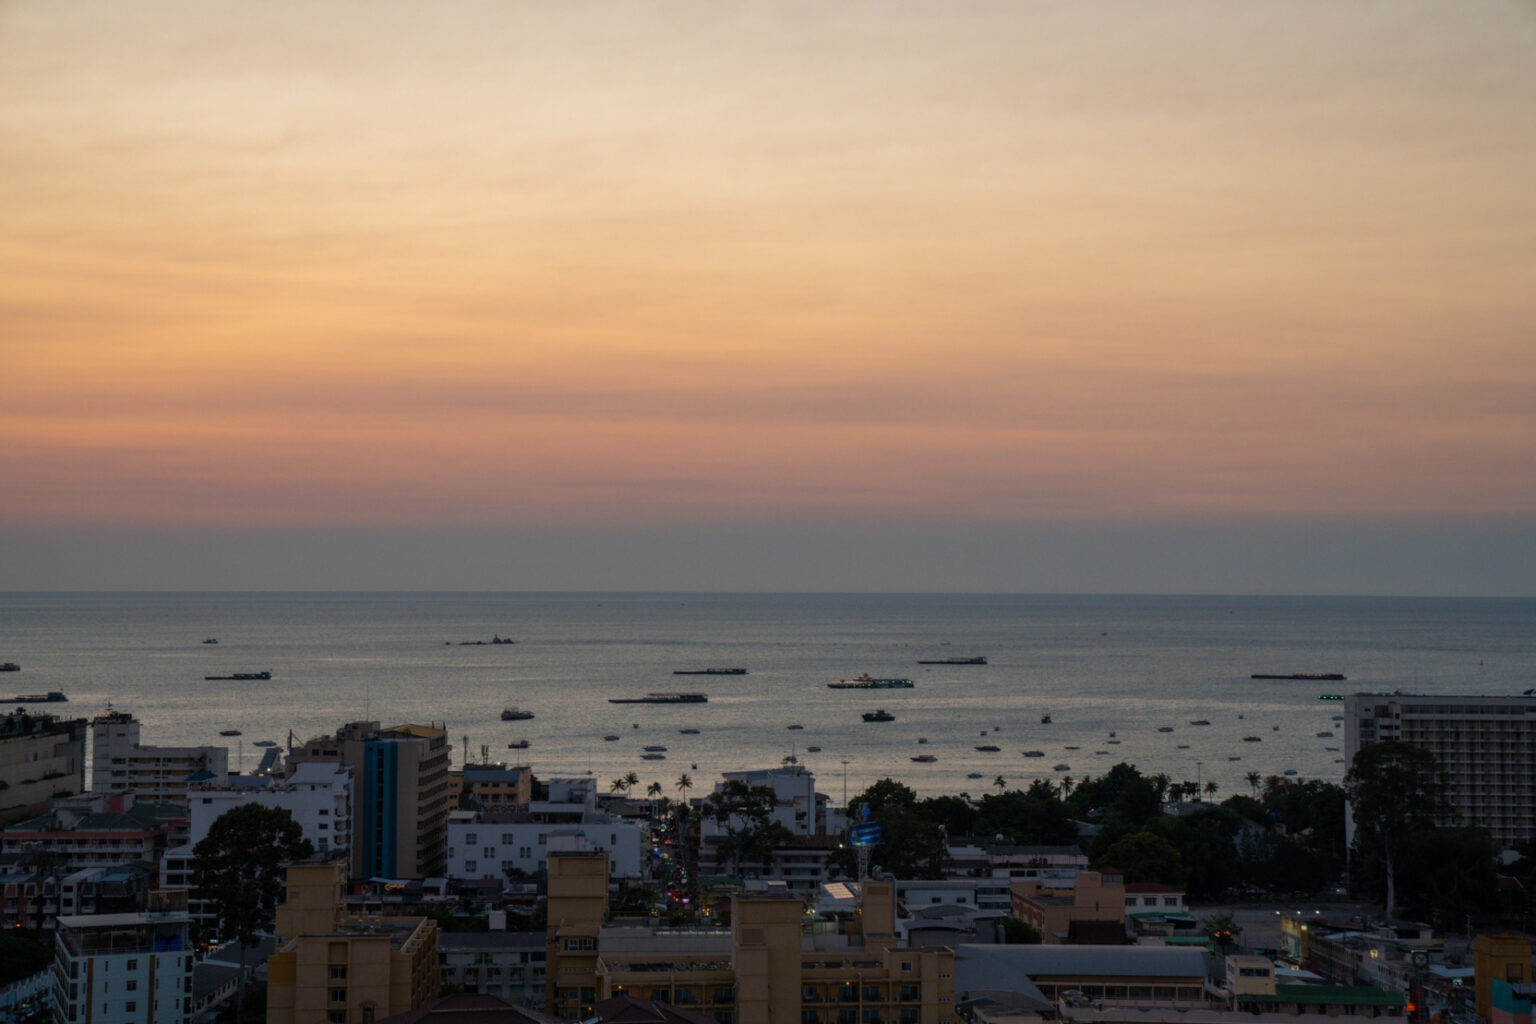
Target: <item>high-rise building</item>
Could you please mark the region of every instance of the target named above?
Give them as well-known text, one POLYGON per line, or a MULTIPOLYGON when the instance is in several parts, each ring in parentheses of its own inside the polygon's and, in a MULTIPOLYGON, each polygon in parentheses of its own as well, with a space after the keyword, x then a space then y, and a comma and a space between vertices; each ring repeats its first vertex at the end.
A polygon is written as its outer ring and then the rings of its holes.
POLYGON ((68 720, 19 708, 0 716, 0 796, 0 818, 5 820, 40 809, 51 797, 81 792, 84 787, 84 744, 86 724, 84 719, 68 720))
POLYGON ((1432 753, 1448 778, 1447 796, 1456 816, 1452 823, 1485 827, 1497 842, 1510 847, 1536 837, 1536 700, 1528 696, 1429 696, 1397 692, 1388 694, 1359 693, 1345 696, 1347 763, 1352 764, 1358 751, 1374 743, 1391 740, 1407 743, 1432 753))
POLYGON ((377 721, 348 723, 331 736, 312 739, 289 753, 289 770, 308 761, 341 763, 352 769, 353 791, 351 870, 353 877, 420 878, 443 874, 445 866, 446 828, 450 807, 449 742, 442 726, 402 725, 383 729, 377 721))
POLYGON ((189 944, 185 893, 152 893, 148 912, 59 916, 55 937, 56 949, 54 994, 55 1020, 63 1024, 186 1024, 190 1011, 192 954, 189 944))

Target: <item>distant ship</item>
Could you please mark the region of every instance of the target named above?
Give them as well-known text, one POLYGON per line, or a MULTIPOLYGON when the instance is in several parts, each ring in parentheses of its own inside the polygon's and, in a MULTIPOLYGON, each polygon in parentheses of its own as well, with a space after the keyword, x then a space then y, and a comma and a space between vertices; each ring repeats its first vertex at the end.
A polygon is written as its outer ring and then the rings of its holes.
POLYGON ((204 680, 223 680, 242 681, 271 680, 271 671, 256 672, 233 673, 228 675, 215 675, 205 676, 204 680))
POLYGON ((889 722, 895 720, 895 716, 883 709, 880 709, 875 711, 862 713, 862 717, 865 722, 889 722))
POLYGON ((929 763, 936 762, 938 758, 934 755, 928 754, 921 754, 910 757, 910 761, 922 763, 929 763))
POLYGON ((4 671, 11 672, 20 671, 21 667, 18 663, 12 662, 0 663, 0 671, 4 671))
POLYGON ((502 721, 522 721, 534 719, 535 715, 533 712, 520 709, 515 706, 508 706, 503 709, 500 716, 502 721))
POLYGON ((707 694, 693 692, 653 692, 642 697, 630 698, 609 698, 608 702, 624 704, 633 703, 678 704, 708 702, 707 694))
POLYGON ((874 678, 865 673, 853 679, 846 679, 835 682, 828 682, 827 687, 835 689, 886 689, 913 688, 914 682, 908 678, 874 678))
POLYGON ((711 667, 703 669, 674 670, 673 674, 678 675, 748 675, 747 669, 738 667, 711 667))
POLYGON ((953 657, 942 659, 920 660, 916 663, 922 665, 985 665, 989 663, 986 657, 975 656, 973 657, 953 657))
POLYGON ((1339 673, 1292 673, 1288 674, 1252 674, 1249 678, 1257 680, 1288 680, 1311 681, 1343 681, 1347 679, 1346 675, 1339 673))
POLYGON ((50 691, 44 694, 21 694, 11 698, 0 699, 0 704, 33 704, 67 702, 67 697, 62 691, 50 691))

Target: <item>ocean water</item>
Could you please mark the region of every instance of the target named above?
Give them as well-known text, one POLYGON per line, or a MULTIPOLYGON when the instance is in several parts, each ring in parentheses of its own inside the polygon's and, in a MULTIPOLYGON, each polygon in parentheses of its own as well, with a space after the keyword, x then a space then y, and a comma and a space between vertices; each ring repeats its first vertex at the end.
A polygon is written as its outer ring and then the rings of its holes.
POLYGON ((0 661, 17 661, 23 671, 0 675, 2 694, 63 690, 71 701, 46 710, 89 716, 110 705, 140 718, 146 744, 230 744, 232 760, 254 768, 261 750, 252 741, 314 737, 353 719, 444 724, 456 759, 530 764, 541 777, 594 772, 604 784, 631 771, 673 795, 685 771, 701 793, 725 770, 774 766, 795 756, 835 801, 887 775, 927 794, 988 791, 999 775, 1012 787, 1039 778, 1096 776, 1122 760, 1178 780, 1215 780, 1222 796, 1245 790, 1248 771, 1339 781, 1344 772, 1342 706, 1318 695, 1362 691, 1512 694, 1536 685, 1536 600, 958 595, 472 594, 0 594, 0 661), (913 678, 910 691, 830 690, 826 683, 864 673, 913 678), (673 690, 705 691, 706 705, 613 705, 607 698, 673 690), (1254 673, 1345 672, 1348 682, 1251 681, 1254 673), (744 666, 746 676, 675 676, 674 669, 744 666), (985 655, 985 666, 919 666, 918 659, 985 655), (204 681, 204 676, 270 670, 270 681, 204 681), (531 722, 501 722, 506 704, 534 711, 531 722), (881 707, 896 715, 894 723, 864 723, 860 713, 881 707), (517 640, 513 645, 459 646, 495 634, 517 640), (666 745, 666 761, 640 759, 645 744, 666 745))

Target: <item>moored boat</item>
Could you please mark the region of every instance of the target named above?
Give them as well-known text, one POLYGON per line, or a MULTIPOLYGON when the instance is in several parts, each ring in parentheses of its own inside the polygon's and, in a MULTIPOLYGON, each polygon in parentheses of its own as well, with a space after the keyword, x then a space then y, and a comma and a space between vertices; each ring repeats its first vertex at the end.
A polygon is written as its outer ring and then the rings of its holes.
POLYGON ((917 660, 919 665, 984 665, 988 664, 987 658, 982 656, 974 656, 970 657, 953 657, 942 659, 917 660))
POLYGON ((910 758, 913 762, 926 763, 936 762, 937 758, 935 755, 927 754, 914 755, 910 758))
POLYGON ((503 709, 500 716, 502 721, 523 721, 535 719, 535 714, 530 711, 523 710, 515 706, 508 706, 503 709))
POLYGON ((259 672, 239 672, 226 675, 214 675, 204 676, 205 680, 247 681, 268 680, 272 678, 270 670, 259 672))
POLYGON ((707 702, 708 697, 704 693, 686 692, 652 692, 642 697, 630 698, 609 698, 607 702, 620 704, 641 703, 666 704, 701 703, 707 702))
POLYGON ((44 694, 20 694, 11 698, 0 699, 0 704, 10 703, 15 704, 34 704, 67 702, 67 697, 62 691, 49 691, 44 694))
POLYGON ((974 749, 981 752, 999 752, 1000 746, 988 744, 986 745, 977 745, 974 749))
POLYGON ((908 678, 875 678, 865 673, 853 679, 846 679, 827 683, 827 688, 838 689, 886 689, 913 688, 915 682, 908 678))
POLYGON ((895 716, 882 708, 876 711, 863 713, 862 717, 865 722, 889 722, 895 720, 895 716))
POLYGON ((747 669, 739 667, 710 667, 703 669, 674 670, 672 674, 679 675, 748 675, 747 669))

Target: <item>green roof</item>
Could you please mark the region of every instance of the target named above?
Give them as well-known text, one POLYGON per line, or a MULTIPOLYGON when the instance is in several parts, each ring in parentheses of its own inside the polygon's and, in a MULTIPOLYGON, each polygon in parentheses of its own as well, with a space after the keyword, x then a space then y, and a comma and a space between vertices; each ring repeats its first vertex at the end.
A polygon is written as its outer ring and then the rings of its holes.
POLYGON ((1208 937, 1201 935, 1177 935, 1166 937, 1162 940, 1164 945, 1177 945, 1210 947, 1211 941, 1208 937))
POLYGON ((1406 998, 1403 994, 1372 987, 1362 987, 1319 985, 1276 985, 1275 995, 1246 995, 1238 997, 1240 1003, 1287 1004, 1293 1003, 1350 1006, 1405 1006, 1406 998))

